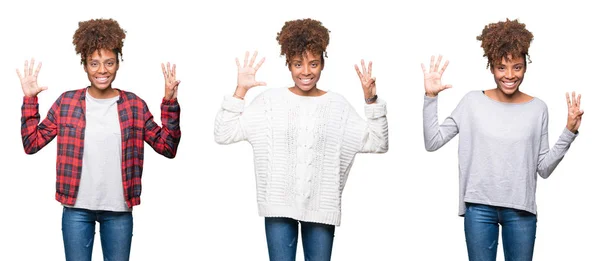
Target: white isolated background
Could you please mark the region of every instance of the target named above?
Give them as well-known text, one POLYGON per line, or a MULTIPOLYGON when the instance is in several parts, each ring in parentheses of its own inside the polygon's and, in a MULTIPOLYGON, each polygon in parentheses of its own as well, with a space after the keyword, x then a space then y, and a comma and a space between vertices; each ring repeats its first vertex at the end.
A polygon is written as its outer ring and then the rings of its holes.
MULTIPOLYGON (((164 92, 160 62, 176 62, 180 88, 182 138, 176 159, 163 158, 146 145, 142 203, 134 209, 134 234, 130 260, 268 260, 263 220, 257 215, 252 150, 248 143, 220 146, 213 141, 214 117, 224 96, 233 94, 236 83, 235 57, 243 58, 244 50, 257 51, 267 60, 256 76, 269 84, 249 91, 247 101, 268 88, 291 86, 292 82, 275 38, 285 21, 308 17, 320 20, 332 32, 328 55, 319 88, 342 93, 362 115, 363 99, 360 84, 352 66, 361 59, 372 60, 380 97, 388 102, 390 151, 381 155, 358 155, 344 193, 342 226, 336 228, 332 260, 467 260, 462 218, 458 217, 458 187, 457 138, 435 153, 426 153, 423 143, 422 124, 423 84, 420 63, 428 63, 431 54, 442 54, 451 61, 442 81, 455 87, 441 93, 439 99, 440 120, 447 116, 467 91, 495 88, 477 37, 486 24, 506 19, 519 18, 535 36, 530 49, 531 61, 521 90, 546 101, 550 113, 549 136, 551 145, 555 143, 566 123, 567 110, 564 92, 574 90, 582 94, 582 107, 585 113, 578 137, 562 162, 548 180, 539 179, 537 196, 539 211, 534 260, 597 260, 600 229, 598 202, 600 196, 597 157, 599 122, 598 44, 599 34, 595 10, 588 1, 499 1, 425 1, 394 2, 372 1, 169 1, 151 2, 117 1, 4 1, 0 10, 0 23, 2 30, 0 74, 3 84, 3 100, 0 104, 4 119, 0 200, 0 260, 64 260, 61 226, 61 205, 54 200, 56 140, 35 155, 24 154, 20 137, 20 108, 23 96, 15 69, 23 69, 24 60, 34 57, 43 63, 38 84, 50 87, 39 95, 40 113, 44 118, 52 102, 64 91, 85 87, 89 83, 72 45, 72 36, 79 22, 93 18, 115 18, 127 32, 122 63, 114 87, 134 92, 145 100, 158 121, 160 117, 159 105, 164 92)), ((96 233, 93 260, 101 260, 100 238, 96 233)), ((302 247, 298 244, 298 260, 302 260, 302 247)), ((497 260, 503 260, 501 244, 497 260)))

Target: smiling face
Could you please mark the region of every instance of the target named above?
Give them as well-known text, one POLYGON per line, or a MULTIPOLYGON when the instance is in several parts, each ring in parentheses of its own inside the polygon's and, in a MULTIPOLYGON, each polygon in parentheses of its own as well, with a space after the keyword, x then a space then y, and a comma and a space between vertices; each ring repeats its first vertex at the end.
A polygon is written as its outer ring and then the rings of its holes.
POLYGON ((525 61, 523 56, 514 58, 509 54, 507 58, 502 58, 502 61, 493 65, 491 69, 494 76, 495 81, 497 85, 497 89, 501 91, 505 96, 511 96, 518 91, 518 89, 523 80, 526 69, 525 61))
POLYGON ((316 85, 320 78, 321 72, 323 69, 323 64, 322 55, 315 56, 307 50, 303 56, 298 55, 291 58, 289 62, 289 69, 295 84, 294 89, 298 89, 309 96, 310 96, 310 93, 317 93, 316 85))
POLYGON ((117 56, 113 51, 105 49, 95 50, 90 56, 87 57, 84 69, 88 76, 91 86, 90 91, 94 97, 99 96, 104 93, 110 93, 112 83, 115 79, 119 66, 117 56))

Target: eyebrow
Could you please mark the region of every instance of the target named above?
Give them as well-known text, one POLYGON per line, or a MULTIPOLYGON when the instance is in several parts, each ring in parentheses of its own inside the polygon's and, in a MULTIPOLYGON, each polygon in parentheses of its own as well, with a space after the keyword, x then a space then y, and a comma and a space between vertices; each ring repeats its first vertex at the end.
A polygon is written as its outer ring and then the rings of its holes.
MULTIPOLYGON (((319 59, 317 59, 309 61, 309 63, 317 62, 321 62, 320 61, 319 59)), ((291 61, 295 63, 298 62, 302 62, 302 60, 296 60, 298 59, 291 61)))
MULTIPOLYGON (((90 59, 89 62, 98 62, 101 60, 97 59, 90 59)), ((105 61, 114 61, 117 59, 113 58, 109 58, 107 59, 103 60, 105 61)))

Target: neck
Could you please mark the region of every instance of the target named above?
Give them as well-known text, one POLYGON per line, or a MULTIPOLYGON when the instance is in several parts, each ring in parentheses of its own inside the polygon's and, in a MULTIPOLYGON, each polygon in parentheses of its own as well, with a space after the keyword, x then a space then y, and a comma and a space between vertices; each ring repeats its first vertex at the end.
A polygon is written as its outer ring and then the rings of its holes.
POLYGON ((297 86, 294 86, 289 88, 289 90, 293 93, 300 96, 310 96, 314 97, 323 95, 324 93, 325 95, 325 91, 319 90, 316 86, 307 91, 305 91, 301 89, 297 86))
POLYGON ((110 86, 108 88, 104 89, 99 89, 93 86, 90 86, 88 90, 89 94, 94 98, 99 99, 105 99, 114 97, 118 95, 119 95, 118 91, 114 89, 110 86))
POLYGON ((514 93, 508 95, 503 92, 498 88, 494 89, 492 89, 485 92, 487 96, 497 101, 507 103, 519 103, 524 102, 525 95, 517 89, 514 93))

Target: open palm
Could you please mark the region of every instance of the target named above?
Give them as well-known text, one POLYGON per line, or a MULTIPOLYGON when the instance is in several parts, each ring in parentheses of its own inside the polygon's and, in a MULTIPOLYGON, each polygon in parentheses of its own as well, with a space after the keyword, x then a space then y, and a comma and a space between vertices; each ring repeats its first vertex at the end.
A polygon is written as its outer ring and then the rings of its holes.
POLYGON ((35 63, 35 61, 32 57, 30 65, 27 60, 25 61, 23 74, 22 75, 18 68, 16 71, 19 77, 24 95, 28 97, 34 97, 38 95, 42 91, 48 88, 44 86, 40 87, 37 82, 37 78, 41 67, 41 61, 37 66, 36 71, 32 71, 35 63))
POLYGON ((447 60, 442 67, 443 68, 439 68, 440 63, 442 59, 441 54, 436 61, 434 56, 431 56, 430 66, 429 71, 427 71, 424 64, 421 64, 424 76, 424 84, 426 95, 431 97, 435 97, 440 92, 444 90, 453 87, 448 84, 445 85, 441 83, 441 78, 443 74, 449 63, 447 60))
POLYGON ((257 54, 256 50, 249 62, 248 59, 249 53, 246 51, 243 66, 236 57, 236 62, 238 69, 238 77, 237 81, 238 87, 244 88, 246 91, 253 87, 258 86, 265 86, 267 83, 256 81, 255 77, 256 73, 263 63, 266 58, 262 58, 254 67, 254 64, 257 54))

